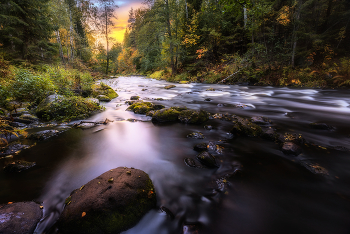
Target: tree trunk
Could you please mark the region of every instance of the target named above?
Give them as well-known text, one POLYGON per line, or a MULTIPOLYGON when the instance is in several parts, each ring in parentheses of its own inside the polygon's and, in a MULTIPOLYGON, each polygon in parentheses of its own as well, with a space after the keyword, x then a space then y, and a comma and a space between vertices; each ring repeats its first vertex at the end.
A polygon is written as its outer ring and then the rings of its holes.
POLYGON ((167 24, 167 28, 170 44, 169 43, 170 56, 170 60, 172 72, 172 74, 173 76, 176 72, 174 61, 174 48, 173 44, 171 28, 170 15, 170 11, 169 4, 168 0, 165 0, 166 10, 166 15, 167 19, 166 20, 167 24))
POLYGON ((108 16, 106 6, 105 7, 105 28, 106 32, 105 30, 106 42, 106 56, 107 56, 106 61, 107 65, 106 63, 106 74, 108 74, 109 66, 109 46, 108 31, 108 16))
POLYGON ((292 41, 292 50, 291 65, 294 69, 295 65, 295 56, 297 45, 297 32, 299 28, 299 23, 301 11, 302 2, 300 1, 298 1, 298 4, 297 9, 295 15, 295 19, 293 32, 292 41))
POLYGON ((72 15, 70 10, 70 40, 71 52, 70 56, 72 63, 74 59, 74 50, 73 35, 73 28, 72 15))
POLYGON ((64 59, 62 46, 61 41, 59 30, 56 31, 57 42, 59 46, 59 54, 62 61, 64 64, 64 59))
POLYGON ((243 7, 244 17, 244 29, 246 29, 247 23, 247 10, 245 6, 243 7))

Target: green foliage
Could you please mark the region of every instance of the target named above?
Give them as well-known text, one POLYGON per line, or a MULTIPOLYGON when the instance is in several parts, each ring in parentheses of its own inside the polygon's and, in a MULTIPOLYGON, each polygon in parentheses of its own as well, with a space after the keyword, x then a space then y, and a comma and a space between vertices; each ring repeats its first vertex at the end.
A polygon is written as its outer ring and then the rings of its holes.
POLYGON ((48 95, 54 91, 54 85, 52 81, 48 76, 40 74, 36 74, 30 71, 23 69, 15 69, 15 78, 13 82, 10 86, 9 89, 13 98, 19 101, 39 102, 43 99, 48 95))
POLYGON ((101 107, 96 103, 83 98, 78 96, 71 96, 73 97, 58 98, 54 101, 42 106, 38 107, 36 111, 37 116, 42 119, 47 121, 52 120, 59 120, 64 121, 76 119, 83 119, 89 117, 93 111, 101 110, 101 107))

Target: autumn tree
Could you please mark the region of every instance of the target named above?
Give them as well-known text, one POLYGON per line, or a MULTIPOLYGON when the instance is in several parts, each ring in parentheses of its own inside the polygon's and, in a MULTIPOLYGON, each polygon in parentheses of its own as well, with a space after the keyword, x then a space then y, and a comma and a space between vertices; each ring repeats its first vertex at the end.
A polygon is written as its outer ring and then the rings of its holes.
POLYGON ((106 74, 108 74, 109 70, 109 63, 110 59, 109 52, 110 44, 113 39, 110 36, 111 33, 114 26, 114 21, 112 20, 117 19, 114 13, 114 10, 119 7, 114 3, 114 0, 98 0, 98 13, 97 17, 98 21, 97 24, 98 28, 106 43, 106 74))

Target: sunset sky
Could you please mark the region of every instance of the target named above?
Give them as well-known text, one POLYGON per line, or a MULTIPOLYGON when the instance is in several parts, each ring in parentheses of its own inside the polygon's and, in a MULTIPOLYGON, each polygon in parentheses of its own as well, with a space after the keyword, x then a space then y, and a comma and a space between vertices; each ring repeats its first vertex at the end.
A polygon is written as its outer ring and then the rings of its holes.
POLYGON ((117 0, 116 3, 119 7, 115 12, 115 16, 117 16, 117 20, 115 22, 115 29, 113 30, 112 37, 116 39, 116 41, 121 42, 122 42, 127 24, 130 9, 132 8, 135 9, 140 8, 142 5, 143 0, 117 0))

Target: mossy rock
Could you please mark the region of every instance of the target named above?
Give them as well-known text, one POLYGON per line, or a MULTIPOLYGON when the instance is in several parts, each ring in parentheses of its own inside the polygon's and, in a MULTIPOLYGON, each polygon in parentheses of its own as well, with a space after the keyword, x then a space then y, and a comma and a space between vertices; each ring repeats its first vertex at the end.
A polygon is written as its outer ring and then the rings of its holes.
POLYGON ((165 109, 159 110, 154 113, 152 117, 152 122, 161 122, 159 123, 166 122, 174 122, 178 121, 178 118, 181 112, 173 108, 167 108, 165 109))
POLYGON ((154 105, 153 103, 147 102, 135 102, 126 109, 135 112, 133 113, 140 114, 145 114, 153 110, 159 110, 165 108, 163 105, 154 105))
POLYGON ((105 95, 99 95, 95 97, 100 101, 104 102, 108 102, 112 100, 107 96, 105 95))
POLYGON ((203 110, 198 111, 196 110, 187 109, 186 107, 180 107, 176 106, 169 108, 165 109, 155 112, 152 117, 152 121, 155 122, 174 122, 178 121, 183 123, 194 124, 199 124, 204 122, 208 120, 209 118, 209 113, 203 110))
POLYGON ((253 123, 247 119, 241 118, 237 118, 237 121, 234 121, 234 125, 231 131, 231 133, 235 134, 237 136, 245 136, 256 137, 260 135, 261 135, 262 131, 261 127, 256 124, 253 123))
POLYGON ((191 82, 189 81, 180 81, 179 84, 189 84, 191 82))
POLYGON ((209 120, 209 113, 205 112, 207 111, 202 110, 198 111, 194 110, 187 109, 189 110, 182 110, 178 118, 180 122, 184 123, 195 124, 199 124, 209 120))
POLYGON ((141 98, 138 96, 132 96, 131 95, 130 100, 139 100, 141 98))
POLYGON ((79 189, 72 191, 71 196, 66 199, 66 205, 57 223, 60 233, 64 234, 68 233, 81 234, 119 233, 128 229, 135 225, 145 214, 156 206, 156 196, 152 182, 147 174, 141 170, 130 168, 124 168, 120 167, 104 173, 86 184, 79 189))
POLYGON ((169 89, 177 87, 174 85, 168 85, 163 88, 168 89, 169 89))
POLYGON ((119 96, 118 95, 110 86, 109 86, 103 83, 99 83, 101 84, 94 84, 92 87, 92 93, 93 97, 98 98, 99 95, 103 95, 107 96, 109 100, 111 100, 119 96))
POLYGON ((96 103, 81 97, 77 96, 71 97, 61 97, 57 98, 50 102, 48 102, 45 100, 41 103, 39 105, 35 111, 37 116, 41 119, 49 121, 50 120, 61 120, 63 121, 75 119, 83 119, 89 117, 94 111, 101 110, 101 107, 96 103))

